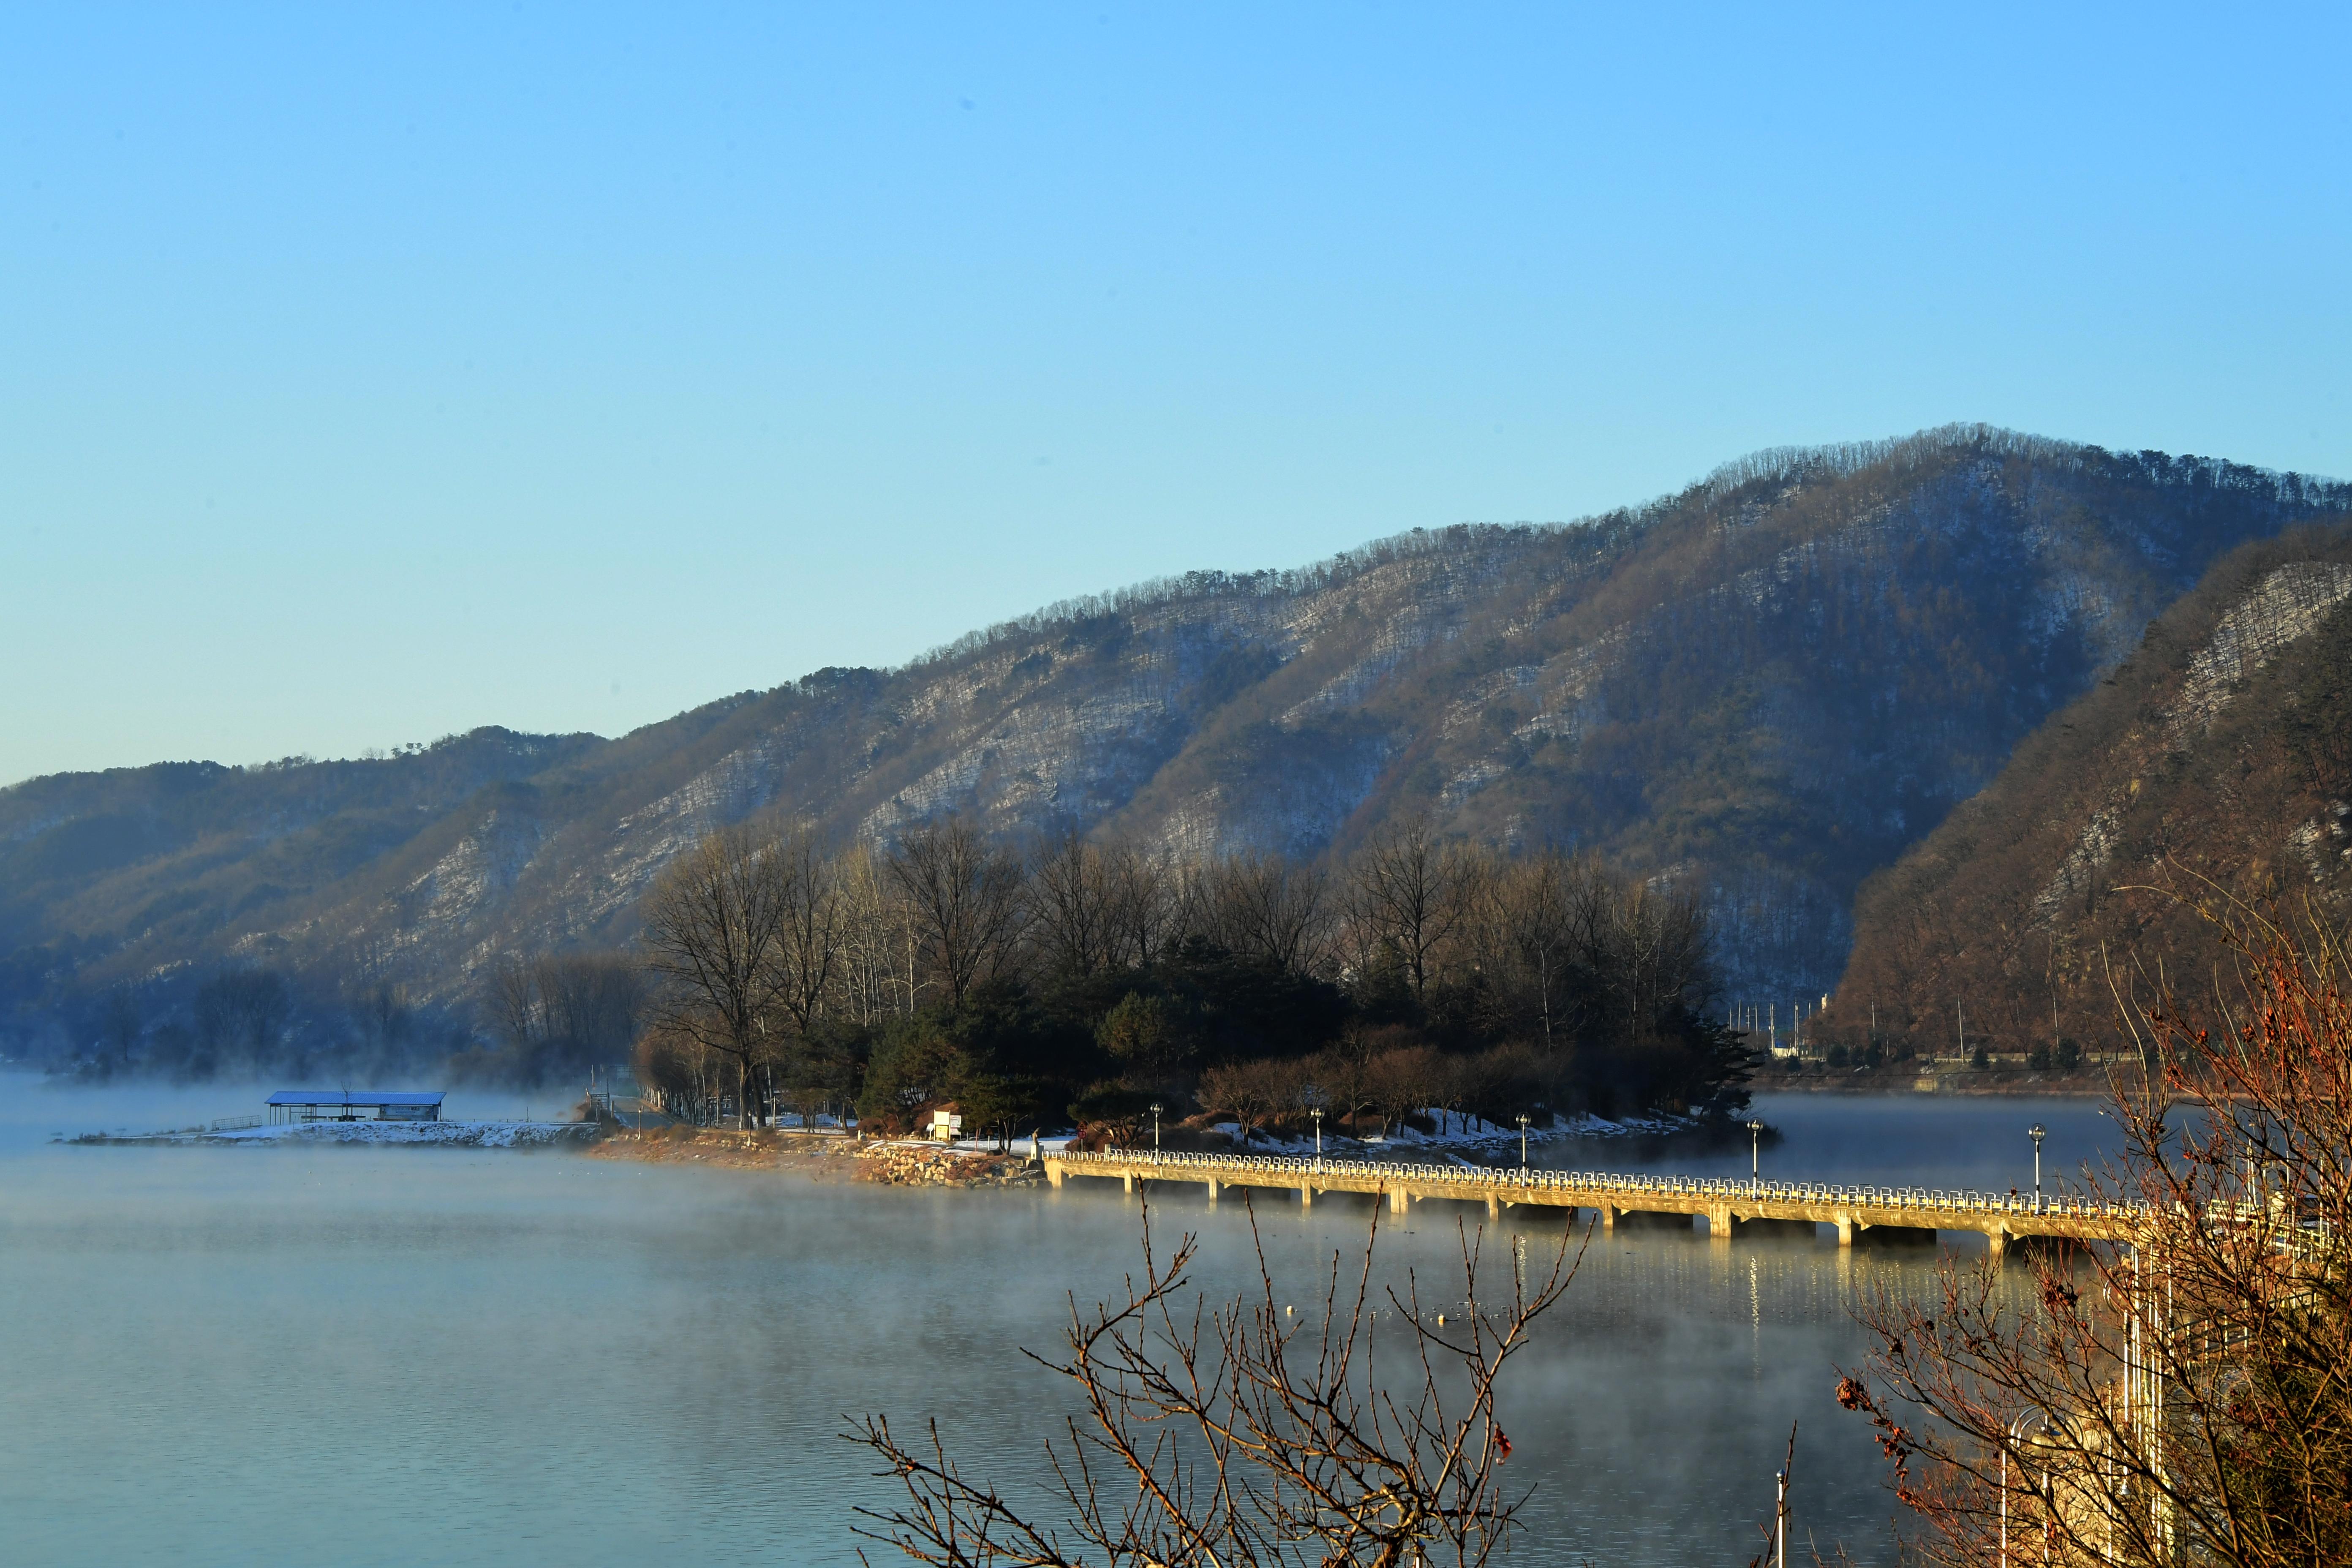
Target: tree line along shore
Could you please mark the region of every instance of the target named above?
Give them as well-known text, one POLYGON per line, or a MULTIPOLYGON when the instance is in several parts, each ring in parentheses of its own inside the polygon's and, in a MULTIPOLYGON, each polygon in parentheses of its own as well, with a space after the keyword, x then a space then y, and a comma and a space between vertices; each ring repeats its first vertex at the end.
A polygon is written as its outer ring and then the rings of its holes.
POLYGON ((1515 857, 1438 839, 1417 823, 1381 834, 1338 868, 1263 853, 1190 859, 1067 836, 1019 852, 951 816, 907 835, 896 847, 828 855, 806 826, 723 829, 677 857, 649 894, 636 959, 513 962, 499 975, 509 1047, 547 1050, 585 1009, 630 1013, 637 1082, 676 1115, 755 1127, 854 1110, 873 1131, 905 1132, 930 1108, 952 1101, 969 1136, 1074 1125, 1130 1134, 1147 1121, 1221 1112, 1244 1128, 1318 1113, 1342 1133, 1424 1114, 1552 1121, 1579 1113, 1724 1113, 1743 1104, 1753 1055, 1718 1021, 1709 931, 1695 900, 1617 875, 1595 859, 1547 851, 1515 857))

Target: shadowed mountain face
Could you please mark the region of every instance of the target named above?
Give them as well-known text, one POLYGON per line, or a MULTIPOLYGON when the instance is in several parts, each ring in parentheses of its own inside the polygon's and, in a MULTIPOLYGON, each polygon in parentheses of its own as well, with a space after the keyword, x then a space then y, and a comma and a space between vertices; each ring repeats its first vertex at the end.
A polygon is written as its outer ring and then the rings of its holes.
POLYGON ((1072 826, 1193 850, 1342 854, 1384 821, 1426 814, 1443 832, 1506 844, 1565 843, 1702 890, 1716 914, 1728 992, 1759 1000, 1825 989, 1845 964, 1854 890, 1994 776, 2018 741, 2126 655, 2147 624, 2225 550, 2347 503, 2343 489, 2200 459, 2124 456, 1966 426, 1892 443, 1754 458, 1653 506, 1570 526, 1463 526, 1397 538, 1303 572, 1191 575, 995 626, 898 671, 828 669, 779 689, 733 697, 614 741, 481 731, 392 759, 236 769, 193 763, 35 780, 0 795, 0 979, 16 1005, 232 954, 333 976, 395 980, 422 1000, 460 1000, 498 954, 628 939, 638 898, 669 857, 711 826, 757 816, 809 816, 841 841, 958 811, 1008 837, 1072 826))
POLYGON ((2162 983, 2206 996, 2225 957, 2198 904, 2217 908, 2224 896, 2294 921, 2315 911, 2340 927, 2352 887, 2352 526, 2304 529, 2233 552, 2153 625, 2128 659, 2024 742, 1997 780, 1862 891, 1855 952, 1831 1013, 1839 1032, 1858 1036, 1874 1006, 1880 1030, 1949 1053, 1961 1037, 1998 1051, 2112 1037, 2120 994, 2148 1002, 2162 983))

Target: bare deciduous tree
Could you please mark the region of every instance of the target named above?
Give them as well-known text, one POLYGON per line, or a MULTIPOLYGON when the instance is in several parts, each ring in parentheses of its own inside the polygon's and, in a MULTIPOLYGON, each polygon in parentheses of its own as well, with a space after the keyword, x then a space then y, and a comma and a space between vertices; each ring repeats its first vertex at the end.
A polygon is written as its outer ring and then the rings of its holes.
POLYGON ((1136 967, 1156 963, 1176 933, 1180 914, 1175 876, 1164 858, 1150 855, 1131 845, 1119 844, 1102 851, 1112 920, 1110 952, 1114 966, 1136 967))
POLYGON ((724 1059, 692 1037, 678 1033, 656 1016, 640 1036, 631 1056, 637 1081, 650 1090, 670 1114, 699 1121, 716 1105, 721 1087, 720 1065, 724 1059))
MULTIPOLYGON (((505 958, 494 968, 491 1001, 498 1031, 510 1052, 511 1072, 530 1080, 586 1066, 617 1063, 627 1059, 646 1007, 643 973, 635 963, 614 953, 582 953, 505 958)), ((379 984, 370 994, 380 1008, 385 988, 379 984)))
POLYGON ((861 1025, 871 1025, 886 1016, 913 1009, 915 992, 913 934, 905 911, 895 902, 891 880, 873 846, 861 844, 841 857, 835 864, 833 877, 840 896, 842 953, 836 973, 845 1012, 861 1025))
POLYGON ((1486 943, 1507 963, 1515 963, 1527 978, 1544 1040, 1549 1045, 1575 1027, 1570 1001, 1580 952, 1577 938, 1578 893, 1594 879, 1580 879, 1571 864, 1557 853, 1545 851, 1507 868, 1488 880, 1484 902, 1488 931, 1486 943))
POLYGON ((1708 944, 1705 913, 1694 899, 1678 891, 1659 891, 1636 882, 1614 901, 1615 922, 1610 950, 1614 960, 1604 972, 1617 998, 1626 1031, 1636 1039, 1654 1030, 1672 1008, 1697 987, 1707 961, 1708 944))
POLYGON ((1986 1265, 1945 1265, 1938 1290, 1925 1303, 1883 1289, 1858 1309, 1877 1343, 1865 1374, 1841 1383, 1840 1402, 1872 1419, 1894 1464, 1897 1490, 1927 1527, 1927 1556, 1948 1563, 2226 1563, 2242 1568, 2352 1562, 2352 960, 2339 937, 2315 923, 2299 936, 2246 919, 2226 933, 2243 986, 2195 1006, 2169 994, 2128 1020, 2152 1070, 2140 1088, 2121 1079, 2111 1110, 2126 1141, 2116 1169, 2089 1177, 2085 1196, 2134 1215, 2127 1241, 2065 1259, 2037 1258, 2027 1289, 1986 1265))
POLYGON ((271 1066, 293 1009, 293 995, 283 976, 274 970, 241 965, 221 972, 198 989, 194 1005, 196 1046, 203 1066, 199 1077, 225 1068, 252 1070, 271 1066))
POLYGON ((1027 911, 1033 940, 1047 970, 1074 977, 1092 976, 1112 967, 1120 943, 1120 922, 1114 877, 1105 856, 1073 829, 1045 844, 1031 858, 1027 878, 1027 911))
POLYGON ((1303 1064, 1276 1059, 1253 1059, 1224 1064, 1203 1074, 1196 1093, 1204 1109, 1231 1112, 1241 1129, 1241 1142, 1247 1143, 1256 1126, 1278 1111, 1294 1107, 1307 1077, 1303 1064))
POLYGON ((1326 1107, 1342 1126, 1352 1127, 1359 1112, 1373 1104, 1371 1064, 1384 1045, 1374 1032, 1352 1026, 1343 1034, 1338 1043, 1308 1059, 1306 1069, 1309 1079, 1322 1094, 1326 1107))
POLYGON ((1455 934, 1472 908, 1476 863, 1457 850, 1433 842, 1424 822, 1414 820, 1379 834, 1352 862, 1346 898, 1347 917, 1364 933, 1360 941, 1385 947, 1394 954, 1415 997, 1423 994, 1444 945, 1455 934))
POLYGON ((499 1034, 510 1044, 529 1047, 544 1039, 548 1033, 547 1011, 538 982, 537 964, 520 955, 509 954, 493 965, 490 1001, 499 1034))
POLYGON ((782 837, 766 851, 778 863, 784 909, 775 949, 776 1000, 803 1040, 812 1034, 834 988, 835 973, 843 961, 845 912, 836 868, 821 854, 813 828, 803 823, 782 837))
POLYGON ((1090 975, 1149 964, 1160 955, 1180 919, 1172 877, 1164 861, 1129 844, 1094 845, 1072 831, 1047 842, 1031 857, 1027 875, 1026 910, 1033 949, 1046 969, 1067 975, 1090 975))
POLYGON ((1322 967, 1328 937, 1328 883, 1322 872, 1276 856, 1254 852, 1234 855, 1207 866, 1201 879, 1204 916, 1213 938, 1233 953, 1291 973, 1312 973, 1322 967))
POLYGON ((1370 1062, 1367 1088, 1370 1100, 1393 1125, 1423 1109, 1437 1102, 1444 1092, 1448 1059, 1426 1046, 1390 1049, 1370 1062))
POLYGON ((1507 1298, 1482 1294, 1478 1237, 1463 1234, 1461 1290, 1474 1307, 1440 1326, 1411 1279, 1403 1289, 1375 1290, 1376 1215, 1359 1270, 1334 1253, 1319 1324, 1285 1311, 1259 1240, 1259 1288, 1213 1309, 1192 1294, 1188 1273, 1197 1245, 1188 1235, 1166 1258, 1154 1253, 1147 1209, 1142 1274, 1117 1300, 1083 1315, 1073 1302, 1064 1359, 1038 1362, 1071 1384, 1085 1410, 1046 1450, 1062 1523, 1042 1521, 988 1482, 971 1479, 949 1454, 936 1423, 914 1444, 901 1441, 884 1416, 869 1416, 845 1435, 880 1456, 908 1491, 903 1508, 863 1512, 877 1527, 860 1532, 927 1564, 1133 1568, 1167 1564, 1357 1564, 1484 1563, 1508 1546, 1528 1492, 1509 1489, 1497 1473, 1511 1447, 1496 1419, 1496 1392, 1507 1364, 1568 1288, 1582 1252, 1562 1245, 1544 1275, 1516 1276, 1507 1298), (1376 1311, 1402 1325, 1407 1342, 1373 1359, 1371 1328, 1376 1311), (1407 1369, 1392 1384, 1383 1366, 1407 1369))
POLYGON ((975 826, 961 818, 951 817, 910 833, 887 865, 910 915, 926 968, 949 1004, 960 1006, 975 985, 998 976, 1013 962, 1024 924, 1023 880, 1018 860, 989 845, 975 826))
POLYGON ((649 968, 661 983, 652 1010, 663 1029, 728 1058, 737 1076, 739 1125, 751 1126, 755 1067, 774 1048, 778 1021, 789 1016, 785 1007, 786 971, 782 960, 794 906, 792 868, 772 844, 740 825, 709 835, 667 868, 646 900, 645 942, 649 968))

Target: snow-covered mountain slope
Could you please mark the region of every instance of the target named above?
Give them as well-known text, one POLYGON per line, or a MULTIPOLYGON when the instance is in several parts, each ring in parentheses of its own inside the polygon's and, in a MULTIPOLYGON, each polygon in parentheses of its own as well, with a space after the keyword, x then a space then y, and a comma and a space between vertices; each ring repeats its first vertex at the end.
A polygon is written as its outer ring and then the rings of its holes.
POLYGON ((1870 1027, 1949 1053, 1966 1037, 1994 1051, 2017 1051, 2070 1037, 2104 1046, 2117 1035, 2117 999, 2172 983, 2203 999, 2228 965, 2206 914, 2231 898, 2296 925, 2315 913, 2339 926, 2352 900, 2352 526, 2314 527, 2242 548, 2214 565, 2200 586, 2161 616, 2126 661, 2022 743, 1997 779, 1863 889, 1853 961, 1831 1012, 1836 1027, 1853 1037, 1870 1027))
POLYGON ((229 954, 399 981, 420 999, 463 996, 497 953, 627 939, 636 900, 669 857, 712 825, 761 816, 809 817, 843 840, 959 811, 1010 836, 1075 826, 1209 854, 1244 847, 1322 857, 1407 813, 1486 842, 1574 844, 1702 890, 1716 910, 1730 990, 1759 998, 1826 989, 1845 965, 1854 891, 1996 774, 2019 740, 2116 664, 2221 552, 2347 506, 2345 489, 2204 459, 2111 453, 1971 426, 1853 447, 1759 455, 1654 504, 1568 526, 1456 526, 1397 537, 1303 571, 1197 574, 1047 610, 967 637, 902 670, 827 669, 770 690, 742 693, 614 741, 481 731, 392 759, 238 770, 195 763, 37 780, 0 795, 0 1005, 229 954))

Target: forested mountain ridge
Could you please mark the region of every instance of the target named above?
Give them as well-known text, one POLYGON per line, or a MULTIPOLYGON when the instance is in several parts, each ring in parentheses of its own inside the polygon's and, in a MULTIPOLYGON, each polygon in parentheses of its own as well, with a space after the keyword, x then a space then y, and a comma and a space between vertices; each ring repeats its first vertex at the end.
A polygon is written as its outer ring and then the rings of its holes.
POLYGON ((640 895, 668 858, 710 826, 756 816, 805 817, 837 842, 957 812, 1005 837, 1069 827, 1203 854, 1254 847, 1307 857, 1344 851, 1389 821, 1425 816, 1439 832, 1505 846, 1559 842, 1696 889, 1715 913, 1727 989, 1757 998, 1826 989, 1844 965, 1853 891, 1994 775, 2018 741, 2115 664, 2221 552, 2347 505, 2345 488, 2205 459, 2116 454, 1969 426, 1881 444, 1759 455, 1651 505, 1568 526, 1459 526, 1395 538, 1301 572, 1195 575, 1038 612, 892 671, 827 669, 769 691, 743 693, 613 741, 480 731, 383 759, 234 769, 191 763, 39 779, 0 793, 0 980, 20 1039, 71 1017, 78 997, 239 959, 274 965, 336 987, 395 984, 419 1002, 462 1005, 498 956, 627 942, 640 895))
POLYGON ((1874 1018, 1881 1036, 1948 1053, 1961 1045, 2012 1052, 2110 1037, 2120 995, 2148 1000, 2162 983, 2207 994, 2223 956, 2202 913, 2229 897, 2294 921, 2313 911, 2340 921, 2352 891, 2352 526, 2305 528, 2235 551, 2152 626, 2129 658, 2021 745, 1999 778, 1862 891, 1855 952, 1831 1008, 1832 1033, 1858 1038, 1874 1018))

